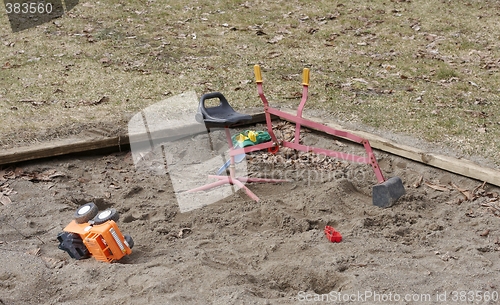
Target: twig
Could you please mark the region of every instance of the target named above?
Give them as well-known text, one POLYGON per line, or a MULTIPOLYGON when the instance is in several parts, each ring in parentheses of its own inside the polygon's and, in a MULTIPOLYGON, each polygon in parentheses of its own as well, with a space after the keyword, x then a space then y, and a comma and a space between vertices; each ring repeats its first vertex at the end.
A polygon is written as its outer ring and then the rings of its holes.
POLYGON ((488 204, 485 203, 481 204, 481 206, 485 207, 494 208, 492 209, 499 211, 500 213, 500 208, 497 207, 491 204, 488 204))
POLYGON ((9 226, 22 236, 27 239, 28 238, 30 237, 26 236, 15 227, 12 225, 7 221, 5 221, 8 226, 9 226))
POLYGON ((484 187, 486 183, 486 181, 483 182, 483 183, 475 188, 474 189, 472 192, 472 194, 476 194, 477 190, 482 189, 484 190, 484 187))
MULTIPOLYGON (((28 239, 32 237, 33 236, 27 236, 25 235, 7 221, 5 221, 8 226, 9 226, 17 232, 22 236, 24 237, 22 238, 28 239)), ((39 237, 35 235, 34 237, 35 237, 43 244, 45 244, 45 242, 39 238, 39 237)))

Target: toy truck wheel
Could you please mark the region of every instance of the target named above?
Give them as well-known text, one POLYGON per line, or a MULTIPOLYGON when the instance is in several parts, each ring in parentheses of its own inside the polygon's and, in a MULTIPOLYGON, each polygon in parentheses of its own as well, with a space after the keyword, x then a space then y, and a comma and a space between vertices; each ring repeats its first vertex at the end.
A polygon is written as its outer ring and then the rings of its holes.
POLYGON ((94 224, 98 225, 104 223, 109 220, 112 220, 116 222, 119 220, 119 216, 118 212, 114 209, 108 209, 106 210, 101 212, 96 215, 93 220, 94 222, 94 224))
POLYGON ((92 202, 90 202, 79 207, 75 213, 74 220, 79 224, 87 222, 95 217, 98 213, 98 207, 92 202))
POLYGON ((124 238, 128 245, 130 249, 132 249, 134 245, 134 242, 131 236, 129 235, 124 235, 124 238))

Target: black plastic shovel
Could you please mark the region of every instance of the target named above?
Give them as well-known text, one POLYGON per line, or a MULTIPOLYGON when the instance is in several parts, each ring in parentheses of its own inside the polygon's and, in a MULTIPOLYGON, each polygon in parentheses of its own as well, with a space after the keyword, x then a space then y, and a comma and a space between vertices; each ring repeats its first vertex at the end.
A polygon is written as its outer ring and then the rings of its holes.
POLYGON ((392 177, 381 183, 373 186, 372 193, 373 205, 384 208, 392 206, 399 198, 405 194, 405 189, 402 180, 398 177, 392 177))

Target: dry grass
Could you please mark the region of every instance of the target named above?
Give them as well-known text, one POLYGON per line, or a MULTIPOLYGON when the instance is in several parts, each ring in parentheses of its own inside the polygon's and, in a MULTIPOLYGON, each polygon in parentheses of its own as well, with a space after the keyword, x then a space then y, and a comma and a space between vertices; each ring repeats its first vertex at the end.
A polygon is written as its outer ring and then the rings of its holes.
POLYGON ((199 95, 209 91, 222 91, 237 108, 261 106, 253 82, 253 64, 260 64, 263 68, 266 94, 273 103, 294 107, 297 103, 296 93, 300 91, 300 72, 303 67, 311 67, 311 87, 308 107, 322 110, 338 120, 365 124, 383 130, 406 134, 462 150, 464 154, 478 154, 496 160, 500 159, 499 79, 500 49, 498 40, 500 4, 496 1, 396 1, 383 0, 342 2, 322 1, 197 1, 189 4, 184 1, 125 1, 106 0, 98 2, 82 2, 72 11, 54 22, 21 32, 11 33, 6 17, 1 20, 0 51, 0 121, 0 144, 6 147, 72 133, 88 126, 124 127, 129 117, 137 111, 170 95, 194 89, 199 95), (91 105, 103 96, 110 97, 108 102, 91 105))

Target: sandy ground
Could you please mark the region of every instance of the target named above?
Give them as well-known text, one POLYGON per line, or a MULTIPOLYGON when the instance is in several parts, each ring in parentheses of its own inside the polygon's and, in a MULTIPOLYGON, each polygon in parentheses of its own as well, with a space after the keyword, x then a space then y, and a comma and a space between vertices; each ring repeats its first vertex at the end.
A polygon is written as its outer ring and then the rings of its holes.
MULTIPOLYGON (((468 298, 478 304, 498 304, 498 284, 500 233, 498 190, 475 181, 376 151, 382 169, 387 176, 400 176, 405 184, 408 193, 390 208, 382 209, 372 205, 370 191, 376 180, 369 166, 286 153, 276 156, 260 153, 248 158, 246 165, 251 176, 285 177, 294 181, 278 184, 253 184, 248 187, 262 199, 255 203, 241 190, 209 205, 196 203, 196 208, 182 214, 177 198, 174 178, 149 166, 135 168, 130 151, 116 154, 53 159, 41 162, 23 164, 0 171, 0 191, 6 194, 0 199, 0 304, 199 304, 285 304, 312 303, 317 300, 338 304, 446 304, 463 303, 468 298), (90 201, 95 202, 101 210, 112 206, 120 212, 120 230, 134 237, 135 245, 132 254, 113 264, 98 262, 92 258, 78 261, 59 249, 56 236, 70 222, 77 206, 90 201), (343 234, 343 242, 329 243, 323 231, 326 224, 332 226, 343 234)), ((179 158, 193 163, 208 150, 207 135, 198 135, 168 145, 179 158)), ((305 133, 302 140, 306 144, 353 152, 360 149, 314 133, 305 133)), ((206 172, 199 172, 196 177, 205 177, 206 172)))

